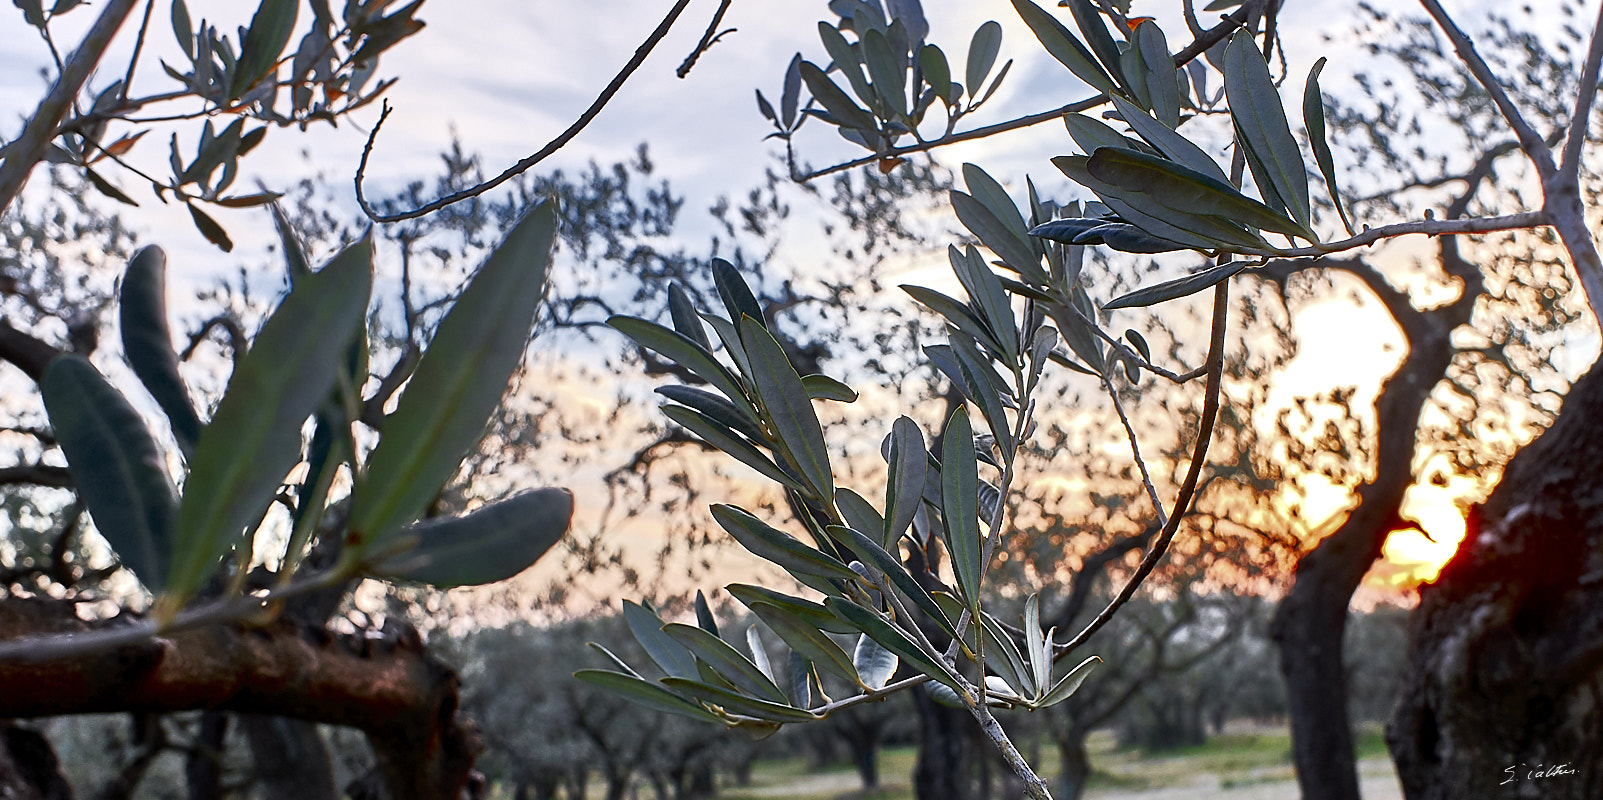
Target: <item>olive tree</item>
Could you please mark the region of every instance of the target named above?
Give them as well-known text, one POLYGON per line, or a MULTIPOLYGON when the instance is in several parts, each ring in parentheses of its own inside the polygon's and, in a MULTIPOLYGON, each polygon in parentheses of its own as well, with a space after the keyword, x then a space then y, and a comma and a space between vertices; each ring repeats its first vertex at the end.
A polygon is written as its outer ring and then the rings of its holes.
MULTIPOLYGON (((1174 53, 1153 21, 1127 18, 1117 3, 1068 2, 1078 34, 1029 0, 1012 3, 1046 50, 1094 92, 1085 100, 1002 124, 957 133, 957 124, 990 96, 983 87, 997 52, 997 25, 977 31, 961 82, 940 47, 924 41, 929 29, 918 3, 834 2, 839 21, 819 25, 829 64, 794 59, 777 106, 760 95, 758 104, 788 148, 802 124, 816 118, 870 154, 821 170, 793 173, 802 180, 867 163, 892 168, 908 154, 1061 117, 1083 154, 1058 157, 1052 163, 1097 200, 1060 204, 1042 200, 1031 185, 1024 211, 982 168, 964 166, 966 192, 952 192, 953 210, 1007 274, 998 276, 978 249, 952 246, 949 258, 967 301, 915 286, 906 291, 948 323, 948 342, 925 350, 965 397, 930 451, 916 422, 899 419, 886 438, 887 490, 878 505, 837 480, 813 401, 851 401, 855 394, 824 375, 802 375, 784 358, 737 275, 726 269, 720 282, 721 314, 671 296, 672 328, 621 316, 612 323, 631 338, 695 373, 701 384, 668 391, 670 418, 779 485, 807 542, 736 506, 714 505, 713 516, 738 542, 825 596, 823 604, 753 586, 732 588, 792 649, 791 667, 776 670, 752 647, 746 656, 709 625, 666 624, 647 607, 631 606, 635 632, 663 677, 653 680, 619 660, 616 671, 580 673, 648 704, 762 734, 783 723, 810 721, 917 683, 966 708, 1036 798, 1049 792, 990 712, 993 705, 1040 707, 1063 701, 1094 662, 1091 657, 1060 673, 1053 667, 1112 617, 1162 558, 1192 501, 1217 414, 1230 278, 1275 272, 1303 259, 1322 259, 1409 233, 1449 236, 1548 227, 1555 231, 1594 310, 1603 305, 1603 266, 1586 226, 1578 173, 1603 41, 1593 36, 1561 154, 1535 133, 1469 41, 1436 2, 1424 2, 1533 165, 1544 193, 1541 207, 1478 217, 1459 214, 1352 229, 1325 132, 1328 124, 1316 66, 1302 93, 1303 123, 1330 203, 1314 202, 1303 148, 1293 136, 1269 62, 1275 51, 1275 3, 1242 3, 1211 30, 1187 15, 1194 41, 1174 53), (1006 515, 1019 443, 1032 434, 1039 374, 1052 361, 1103 380, 1117 370, 1132 382, 1143 372, 1179 383, 1204 377, 1208 385, 1189 467, 1171 504, 1146 480, 1159 533, 1131 578, 1093 621, 1062 645, 1040 627, 1033 601, 1019 624, 986 616, 983 591, 992 557, 1009 537, 1006 515), (1162 367, 1137 335, 1122 343, 1101 330, 1108 311, 1163 302, 1209 290, 1215 295, 1208 359, 1196 369, 1162 367), (1213 263, 1193 273, 1095 305, 1081 280, 1085 247, 1139 253, 1202 253, 1213 263), (1189 120, 1228 114, 1232 157, 1228 169, 1179 129, 1189 120), (840 699, 818 697, 810 670, 830 671, 857 684, 859 693, 840 699), (944 552, 951 562, 950 578, 929 569, 931 552, 944 552), (1080 113, 1106 104, 1121 129, 1080 113), (851 657, 826 632, 859 636, 851 657), (910 665, 913 676, 893 683, 886 664, 910 665), (1204 89, 1209 74, 1224 86, 1218 95, 1204 89), (1318 229, 1345 229, 1345 237, 1325 237, 1318 229), (1249 170, 1257 198, 1242 189, 1249 170), (980 480, 982 462, 997 481, 980 480)), ((1309 796, 1345 796, 1349 781, 1310 772, 1301 776, 1309 796)), ((1341 625, 1324 628, 1340 651, 1341 625)))

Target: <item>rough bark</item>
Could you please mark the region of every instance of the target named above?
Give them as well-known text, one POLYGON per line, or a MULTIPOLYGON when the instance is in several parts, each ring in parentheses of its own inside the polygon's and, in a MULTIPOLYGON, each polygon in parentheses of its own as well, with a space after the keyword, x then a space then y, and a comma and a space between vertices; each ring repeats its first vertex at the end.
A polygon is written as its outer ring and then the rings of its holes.
POLYGON ((1603 367, 1595 366, 1572 389, 1555 424, 1510 462, 1500 483, 1484 504, 1471 512, 1466 539, 1435 583, 1421 588, 1421 602, 1412 619, 1408 677, 1386 735, 1408 800, 1471 800, 1475 798, 1553 798, 1563 800, 1603 797, 1603 472, 1598 468, 1603 442, 1603 367))
MULTIPOLYGON (((458 679, 451 669, 428 654, 414 633, 383 640, 339 635, 282 621, 263 627, 216 626, 177 632, 168 636, 98 654, 29 662, 0 661, 0 718, 26 718, 67 714, 119 712, 165 712, 206 709, 273 715, 358 728, 368 735, 391 800, 455 799, 465 786, 480 744, 471 725, 457 715, 458 679)), ((90 628, 60 603, 13 598, 0 605, 0 640, 90 628)), ((121 624, 115 620, 94 626, 121 624)))

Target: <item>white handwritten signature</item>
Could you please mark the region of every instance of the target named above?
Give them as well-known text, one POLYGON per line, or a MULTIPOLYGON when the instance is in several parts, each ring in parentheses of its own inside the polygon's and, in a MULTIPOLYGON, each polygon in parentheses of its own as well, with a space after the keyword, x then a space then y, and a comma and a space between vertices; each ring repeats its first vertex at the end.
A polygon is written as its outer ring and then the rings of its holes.
POLYGON ((1547 766, 1537 765, 1526 771, 1523 777, 1519 774, 1519 769, 1528 766, 1522 763, 1504 768, 1507 778, 1498 785, 1503 785, 1520 780, 1533 779, 1542 779, 1563 776, 1570 776, 1578 774, 1577 770, 1573 768, 1567 762, 1562 764, 1547 766))

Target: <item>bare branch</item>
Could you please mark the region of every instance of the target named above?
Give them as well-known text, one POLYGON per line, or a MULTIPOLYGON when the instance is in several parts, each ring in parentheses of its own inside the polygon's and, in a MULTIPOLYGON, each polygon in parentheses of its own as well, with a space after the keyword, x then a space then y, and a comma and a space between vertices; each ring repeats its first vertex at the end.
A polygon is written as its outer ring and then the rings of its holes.
POLYGON ((60 354, 59 349, 29 334, 12 327, 6 320, 0 318, 0 359, 11 362, 30 378, 36 382, 40 380, 44 370, 51 359, 60 354))
POLYGON ((383 103, 383 110, 365 145, 354 180, 357 200, 364 213, 373 221, 385 223, 417 218, 465 199, 478 196, 525 172, 569 143, 595 118, 663 38, 688 5, 690 0, 679 0, 658 26, 637 49, 634 55, 574 123, 534 154, 518 162, 494 178, 466 189, 443 196, 416 209, 389 214, 377 213, 365 197, 363 182, 371 151, 379 131, 391 110, 387 100, 383 103))
POLYGON ((155 0, 149 0, 147 4, 135 42, 134 50, 130 57, 128 67, 118 94, 122 100, 126 100, 133 81, 134 76, 145 41, 155 0))
POLYGON ((1600 67, 1603 67, 1603 7, 1599 8, 1599 16, 1592 35, 1587 56, 1578 85, 1578 95, 1564 147, 1559 172, 1568 181, 1578 182, 1580 155, 1588 133, 1590 110, 1597 92, 1600 67))
POLYGON ((1108 394, 1124 428, 1131 447, 1133 457, 1141 475, 1143 484, 1157 516, 1159 526, 1167 526, 1168 517, 1154 486, 1147 466, 1140 452, 1137 435, 1119 399, 1117 390, 1113 385, 1109 374, 1110 370, 1105 370, 1102 376, 1102 383, 1108 394))
POLYGON ((1327 255, 1366 246, 1386 239, 1413 234, 1422 234, 1432 236, 1470 234, 1535 228, 1554 224, 1549 213, 1545 210, 1490 217, 1459 219, 1429 219, 1399 223, 1368 229, 1356 236, 1343 240, 1306 247, 1283 249, 1231 249, 1232 253, 1283 258, 1327 255))
POLYGON ((409 341, 393 367, 381 380, 373 396, 364 401, 359 420, 374 430, 381 429, 385 415, 384 408, 390 399, 411 376, 421 356, 421 351, 414 342, 409 341))
POLYGON ((1452 43, 1460 59, 1487 92, 1519 140, 1521 147, 1544 180, 1555 173, 1552 151, 1522 115, 1472 43, 1446 12, 1437 0, 1421 0, 1422 4, 1452 43))
POLYGON ((694 49, 681 64, 676 73, 680 79, 686 78, 697 62, 700 56, 725 35, 737 29, 731 28, 719 31, 718 27, 721 23, 724 16, 732 4, 732 0, 723 0, 714 14, 703 36, 694 49))
POLYGON ((18 195, 31 172, 45 157, 50 140, 100 61, 115 34, 132 11, 138 0, 108 0, 100 15, 71 56, 49 92, 29 118, 22 132, 6 149, 4 161, 0 163, 0 211, 6 210, 18 195))
POLYGON ((247 337, 240 323, 232 314, 224 313, 207 320, 196 333, 191 336, 188 344, 180 354, 179 359, 185 362, 192 357, 198 347, 214 328, 222 328, 228 336, 233 361, 237 364, 238 360, 244 356, 248 349, 247 337))
POLYGON ((53 488, 72 488, 74 484, 66 468, 42 464, 25 464, 0 468, 0 486, 19 485, 29 485, 53 488))

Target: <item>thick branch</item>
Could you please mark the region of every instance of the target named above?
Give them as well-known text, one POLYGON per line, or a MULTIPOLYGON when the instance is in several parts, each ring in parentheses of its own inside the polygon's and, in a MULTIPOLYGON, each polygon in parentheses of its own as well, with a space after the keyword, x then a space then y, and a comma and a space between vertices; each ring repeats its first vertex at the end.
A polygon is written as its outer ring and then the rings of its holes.
MULTIPOLYGON (((455 719, 457 678, 449 668, 429 656, 414 633, 389 640, 343 635, 281 622, 264 627, 215 626, 188 630, 99 653, 32 662, 0 661, 0 717, 26 718, 67 714, 126 712, 166 713, 200 708, 275 715, 362 729, 372 738, 393 799, 457 797, 478 743, 455 719)), ((127 623, 116 620, 91 624, 79 621, 68 604, 14 598, 0 605, 0 639, 15 642, 67 632, 120 627, 127 623)))
POLYGON ((690 0, 679 0, 658 26, 637 49, 634 55, 574 123, 534 154, 518 162, 496 177, 471 187, 439 198, 413 210, 389 214, 381 214, 375 211, 366 199, 363 188, 364 175, 376 136, 391 110, 386 100, 383 111, 364 148, 355 178, 355 190, 358 202, 364 213, 372 220, 385 223, 417 218, 462 200, 480 195, 523 173, 569 143, 596 117, 666 34, 688 5, 690 0))
POLYGON ((0 213, 9 208, 34 168, 45 158, 49 142, 103 56, 112 38, 136 5, 137 0, 108 0, 99 17, 69 59, 53 86, 30 117, 20 136, 8 146, 4 161, 0 163, 0 213))

